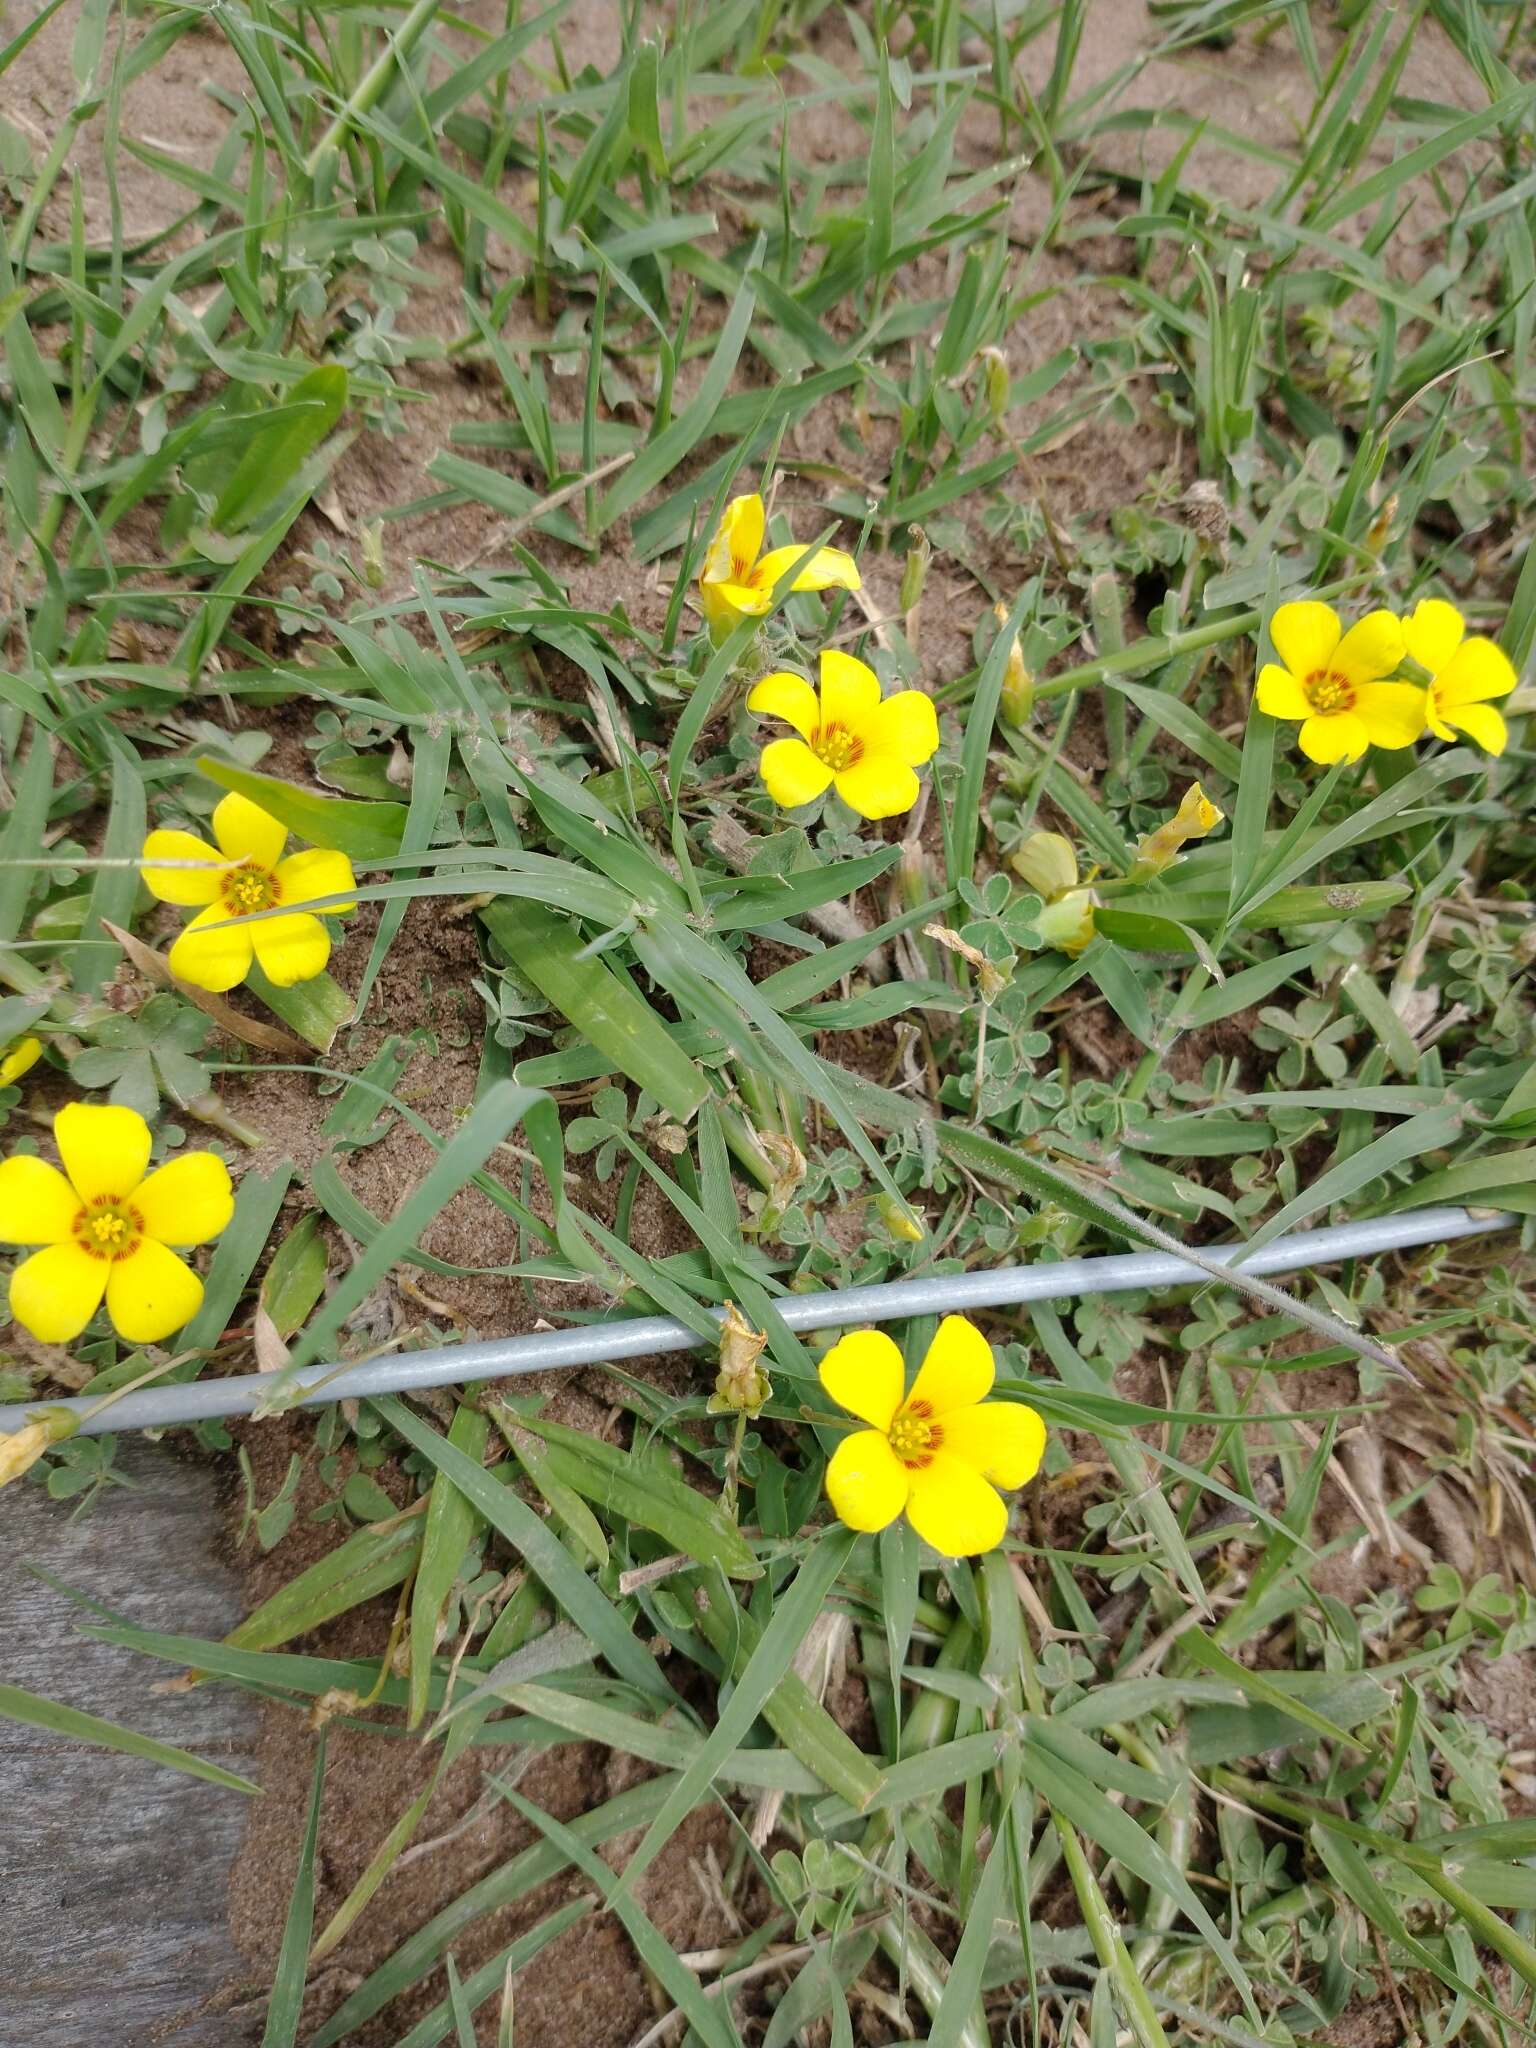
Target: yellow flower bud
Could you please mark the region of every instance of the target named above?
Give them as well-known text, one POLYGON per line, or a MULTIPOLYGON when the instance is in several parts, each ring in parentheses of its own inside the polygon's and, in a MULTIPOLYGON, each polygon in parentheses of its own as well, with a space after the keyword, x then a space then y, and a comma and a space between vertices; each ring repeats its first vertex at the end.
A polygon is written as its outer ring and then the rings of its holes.
POLYGON ((1035 921, 1035 926, 1045 944, 1073 956, 1083 951, 1095 936, 1092 891, 1083 888, 1071 890, 1046 906, 1035 921))
POLYGON ((1079 873, 1075 852, 1069 840, 1059 833, 1037 830, 1028 836, 1010 857, 1010 864, 1026 885, 1048 904, 1078 886, 1079 873))
POLYGON ((1140 839, 1128 878, 1137 881, 1148 880, 1161 873, 1176 860, 1186 842, 1206 837, 1224 818, 1224 814, 1204 794, 1197 781, 1187 788, 1175 816, 1140 839))
POLYGON ((0 1488, 20 1477, 35 1464, 52 1445, 74 1434, 79 1426, 76 1418, 67 1410, 55 1408, 43 1412, 40 1418, 16 1432, 0 1434, 0 1488))
POLYGON ((26 1074, 42 1055, 43 1049, 41 1041, 34 1035, 25 1035, 0 1048, 0 1087, 10 1086, 26 1074))
MULTIPOLYGON (((1006 722, 1016 727, 1024 726, 1031 714, 1034 698, 1034 678, 1025 665, 1018 637, 1016 635, 1009 652, 1000 701, 1001 714, 1006 722)), ((996 604, 994 614, 1000 627, 1006 626, 1008 611, 1002 604, 996 604)))
POLYGON ((926 1234, 921 1224, 910 1208, 883 1192, 876 1199, 876 1208, 884 1227, 891 1237, 906 1243, 923 1243, 926 1234))
POLYGON ((707 1404, 710 1413, 734 1413, 754 1419, 770 1399, 771 1387, 767 1373, 757 1362, 767 1342, 765 1333, 754 1330, 728 1300, 721 1332, 715 1390, 707 1404))

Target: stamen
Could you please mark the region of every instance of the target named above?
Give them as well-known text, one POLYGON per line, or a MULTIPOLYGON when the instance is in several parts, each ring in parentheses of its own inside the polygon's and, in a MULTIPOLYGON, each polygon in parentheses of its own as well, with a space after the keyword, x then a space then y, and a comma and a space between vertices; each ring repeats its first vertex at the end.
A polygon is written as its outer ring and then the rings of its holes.
POLYGON ((818 727, 810 742, 813 754, 836 774, 856 764, 863 755, 863 742, 843 725, 834 723, 818 727))
POLYGON ((1304 690, 1312 710, 1322 716, 1352 710, 1356 700, 1355 690, 1346 677, 1336 671, 1317 670, 1308 674, 1304 682, 1304 690))

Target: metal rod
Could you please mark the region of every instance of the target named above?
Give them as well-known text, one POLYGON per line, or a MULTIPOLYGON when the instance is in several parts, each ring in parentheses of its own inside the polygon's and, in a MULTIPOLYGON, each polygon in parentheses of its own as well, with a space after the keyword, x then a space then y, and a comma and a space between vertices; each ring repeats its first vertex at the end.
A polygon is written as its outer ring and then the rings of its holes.
MULTIPOLYGON (((801 1332, 1111 1292, 1211 1284, 1208 1273, 1171 1254, 1147 1253, 1068 1259, 925 1277, 781 1298, 775 1304, 788 1328, 801 1332)), ((305 1405, 454 1385, 707 1347, 709 1340, 671 1317, 614 1318, 560 1330, 378 1357, 348 1368, 319 1364, 288 1376, 285 1396, 305 1405)), ((1245 1257, 1242 1244, 1209 1248, 1203 1256, 1257 1275, 1271 1275, 1419 1245, 1493 1233, 1515 1224, 1513 1216, 1443 1206, 1288 1235, 1245 1257)), ((282 1374, 252 1373, 139 1389, 92 1416, 100 1396, 0 1407, 0 1433, 18 1430, 39 1407, 62 1408, 83 1416, 81 1435, 160 1428, 252 1413, 271 1395, 282 1374)))

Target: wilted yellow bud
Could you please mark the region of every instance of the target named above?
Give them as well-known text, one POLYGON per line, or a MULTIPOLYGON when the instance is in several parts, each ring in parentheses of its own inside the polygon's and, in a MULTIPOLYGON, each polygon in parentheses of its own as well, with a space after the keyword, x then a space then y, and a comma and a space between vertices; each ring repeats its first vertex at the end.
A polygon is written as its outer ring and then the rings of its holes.
POLYGON ((1036 831, 1028 836, 1009 858, 1010 864, 1025 884, 1048 904, 1078 886, 1079 872, 1075 852, 1070 841, 1061 834, 1047 831, 1036 831))
MULTIPOLYGON (((1034 701, 1034 679, 1025 664, 1018 637, 1016 635, 1010 648, 1000 701, 1000 712, 1007 723, 1020 728, 1028 721, 1034 701)), ((1000 603, 994 606, 994 614, 1000 628, 1005 627, 1009 616, 1006 608, 1000 603)))
POLYGON ((767 1373, 757 1362, 766 1344, 766 1334, 753 1329, 728 1300, 721 1330, 715 1390, 708 1403, 709 1413, 733 1413, 755 1419, 770 1398, 771 1388, 767 1373))
POLYGON ((896 1200, 888 1194, 883 1193, 876 1197, 876 1208, 883 1225, 891 1237, 905 1243, 921 1243, 927 1234, 918 1219, 907 1205, 896 1200))
POLYGON ((1146 881, 1161 873, 1176 860, 1186 842, 1206 837, 1224 818, 1224 813, 1206 797, 1197 781, 1187 788, 1175 815, 1139 841, 1128 878, 1135 881, 1146 881))
POLYGON ((43 1412, 39 1419, 28 1424, 18 1432, 0 1434, 0 1488, 20 1477, 35 1464, 52 1445, 73 1435, 78 1427, 77 1419, 67 1410, 55 1408, 43 1412))
POLYGON ((1071 890, 1045 906, 1035 922, 1035 927, 1046 945, 1074 956, 1083 951, 1095 936, 1092 892, 1085 888, 1071 890))
POLYGON ((899 594, 899 610, 904 615, 908 614, 920 603, 932 554, 932 546, 920 527, 911 528, 911 540, 905 560, 899 594))
POLYGON ((1011 387, 1010 369, 1006 355, 994 345, 980 351, 988 407, 994 422, 1001 422, 1008 410, 1011 387))

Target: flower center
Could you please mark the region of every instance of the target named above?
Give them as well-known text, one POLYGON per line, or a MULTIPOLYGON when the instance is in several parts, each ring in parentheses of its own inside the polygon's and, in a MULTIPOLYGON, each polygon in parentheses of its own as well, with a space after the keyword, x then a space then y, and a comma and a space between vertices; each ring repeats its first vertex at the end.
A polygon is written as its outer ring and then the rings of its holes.
POLYGON ((226 906, 232 915, 244 915, 269 909, 280 899, 280 892, 274 876, 253 863, 247 863, 223 876, 222 891, 226 906))
POLYGON ((810 743, 813 752, 820 761, 836 773, 855 765, 861 758, 864 750, 862 741, 841 724, 836 722, 818 727, 810 743))
POLYGON ((930 1464, 934 1453, 942 1445, 943 1433, 941 1426, 931 1418, 931 1410, 926 1402, 918 1401, 903 1407, 893 1419, 889 1433, 889 1442, 898 1459, 910 1469, 920 1469, 930 1464))
POLYGON ((1356 702, 1355 691, 1346 678, 1338 672, 1319 669, 1309 673, 1304 682, 1305 693, 1314 713, 1328 715, 1351 710, 1356 702))
POLYGON ((72 1230, 76 1243, 92 1257, 110 1261, 117 1261, 131 1256, 142 1242, 144 1231, 143 1218, 131 1204, 112 1196, 101 1196, 86 1205, 73 1219, 72 1230))

